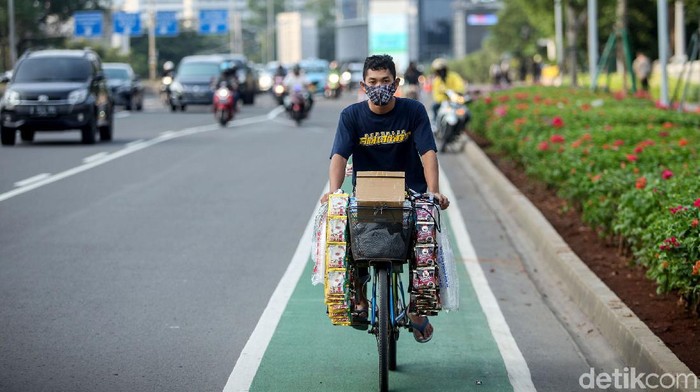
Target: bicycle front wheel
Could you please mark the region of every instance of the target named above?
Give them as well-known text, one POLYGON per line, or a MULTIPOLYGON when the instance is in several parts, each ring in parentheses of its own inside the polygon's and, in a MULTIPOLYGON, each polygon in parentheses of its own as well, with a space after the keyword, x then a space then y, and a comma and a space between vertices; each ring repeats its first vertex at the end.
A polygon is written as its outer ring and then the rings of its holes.
POLYGON ((377 331, 377 342, 379 358, 379 387, 380 391, 384 392, 388 391, 389 364, 390 358, 390 346, 391 332, 389 300, 389 281, 387 267, 376 267, 377 289, 377 322, 378 326, 377 331))

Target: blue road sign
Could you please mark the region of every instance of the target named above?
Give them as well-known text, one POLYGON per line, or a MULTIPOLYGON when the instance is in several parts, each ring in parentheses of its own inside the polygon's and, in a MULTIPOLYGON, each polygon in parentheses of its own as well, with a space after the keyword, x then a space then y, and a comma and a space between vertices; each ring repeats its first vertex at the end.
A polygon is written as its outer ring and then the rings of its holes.
POLYGON ((113 29, 114 33, 121 34, 126 34, 132 36, 142 35, 141 26, 140 13, 115 12, 113 15, 113 29))
POLYGON ((228 33, 228 10, 222 9, 216 10, 200 10, 199 15, 199 33, 205 35, 219 35, 228 33))
POLYGON ((177 12, 173 11, 158 11, 156 14, 156 19, 155 32, 156 36, 177 36, 179 31, 178 27, 177 12))
POLYGON ((103 13, 100 11, 77 11, 73 13, 74 21, 74 37, 94 38, 98 38, 102 36, 103 30, 103 13))

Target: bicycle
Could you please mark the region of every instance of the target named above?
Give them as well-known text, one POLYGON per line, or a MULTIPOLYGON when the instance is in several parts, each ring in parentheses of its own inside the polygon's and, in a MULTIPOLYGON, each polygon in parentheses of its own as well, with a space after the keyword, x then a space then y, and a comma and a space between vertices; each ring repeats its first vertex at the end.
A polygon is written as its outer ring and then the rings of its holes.
MULTIPOLYGON (((357 303, 358 294, 365 282, 358 276, 358 269, 366 268, 371 271, 372 291, 367 322, 368 333, 376 335, 379 361, 379 388, 383 392, 388 390, 389 380, 389 371, 397 369, 397 342, 401 328, 411 329, 409 314, 404 287, 401 275, 406 264, 413 270, 410 253, 418 241, 415 229, 418 216, 430 218, 439 232, 439 206, 428 196, 409 191, 409 197, 402 207, 375 207, 359 206, 351 201, 348 213, 350 232, 350 246, 353 259, 351 265, 355 288, 354 298, 357 303), (423 206, 434 206, 429 209, 423 206)), ((418 309, 412 300, 412 312, 423 315, 437 315, 437 309, 433 312, 418 309)), ((409 276, 409 291, 414 293, 415 286, 413 277, 409 276)), ((433 277, 433 287, 437 287, 437 272, 433 277)), ((435 235, 429 240, 434 243, 435 235)))

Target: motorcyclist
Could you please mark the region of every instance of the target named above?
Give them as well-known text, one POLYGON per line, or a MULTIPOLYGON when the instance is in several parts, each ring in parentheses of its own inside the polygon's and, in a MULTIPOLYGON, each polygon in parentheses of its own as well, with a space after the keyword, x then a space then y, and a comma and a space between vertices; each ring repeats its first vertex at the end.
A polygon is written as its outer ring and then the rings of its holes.
POLYGON ((410 61, 408 66, 404 74, 404 80, 407 85, 407 96, 411 93, 417 100, 418 96, 420 78, 424 75, 418 68, 415 61, 410 61))
POLYGON ((442 102, 449 99, 446 93, 447 90, 451 90, 462 95, 465 91, 465 82, 460 75, 453 71, 449 71, 448 68, 447 61, 442 58, 437 58, 432 62, 431 67, 435 75, 432 85, 433 99, 433 119, 437 119, 437 114, 442 102))
POLYGON ((230 61, 223 61, 219 66, 220 74, 216 81, 215 80, 214 89, 219 87, 221 83, 224 83, 226 87, 230 90, 234 97, 234 109, 238 111, 237 106, 239 95, 238 88, 237 71, 237 67, 235 63, 230 61))
MULTIPOLYGON (((297 64, 292 67, 292 72, 287 74, 284 80, 284 84, 287 91, 291 94, 299 90, 303 95, 306 101, 305 107, 307 112, 310 110, 313 104, 313 98, 308 90, 309 82, 305 75, 302 71, 300 65, 297 64)), ((288 111, 292 105, 290 104, 286 106, 288 111)))
POLYGON ((173 77, 172 76, 174 72, 174 63, 171 61, 165 61, 162 66, 163 70, 162 76, 164 77, 169 76, 173 77))
POLYGON ((172 83, 174 75, 174 63, 171 61, 165 61, 162 66, 163 71, 161 77, 161 84, 160 88, 161 98, 165 104, 169 101, 170 88, 170 84, 172 83))
POLYGON ((282 64, 279 64, 276 69, 274 75, 276 77, 283 77, 283 78, 287 75, 287 71, 286 70, 282 64))

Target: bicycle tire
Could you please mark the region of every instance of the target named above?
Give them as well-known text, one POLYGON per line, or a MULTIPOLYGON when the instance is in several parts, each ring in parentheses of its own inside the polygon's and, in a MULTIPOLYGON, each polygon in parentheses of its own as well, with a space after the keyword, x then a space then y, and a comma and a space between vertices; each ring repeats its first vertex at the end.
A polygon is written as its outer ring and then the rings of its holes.
POLYGON ((398 305, 398 300, 397 274, 392 272, 389 276, 391 289, 393 294, 390 299, 393 301, 393 314, 390 315, 389 326, 389 346, 388 369, 393 372, 397 367, 397 342, 398 338, 397 333, 398 328, 394 328, 394 323, 390 320, 396 320, 396 316, 399 312, 398 305))
POLYGON ((377 341, 379 361, 379 388, 381 392, 387 392, 388 388, 390 345, 389 300, 389 282, 387 268, 383 266, 376 267, 377 285, 377 322, 378 326, 377 331, 377 341))

